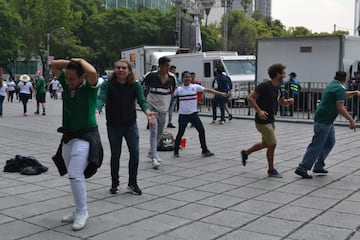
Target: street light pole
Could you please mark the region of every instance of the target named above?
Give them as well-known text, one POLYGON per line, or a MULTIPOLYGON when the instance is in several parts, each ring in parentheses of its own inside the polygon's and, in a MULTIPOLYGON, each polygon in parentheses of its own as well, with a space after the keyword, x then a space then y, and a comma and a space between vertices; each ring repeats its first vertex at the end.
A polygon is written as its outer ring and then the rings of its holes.
POLYGON ((64 27, 61 27, 57 28, 53 30, 49 33, 47 33, 47 43, 46 50, 47 48, 46 61, 46 69, 45 67, 46 73, 46 75, 49 79, 50 75, 49 77, 50 72, 49 65, 50 48, 50 43, 51 37, 53 33, 59 30, 65 30, 65 28, 64 27))

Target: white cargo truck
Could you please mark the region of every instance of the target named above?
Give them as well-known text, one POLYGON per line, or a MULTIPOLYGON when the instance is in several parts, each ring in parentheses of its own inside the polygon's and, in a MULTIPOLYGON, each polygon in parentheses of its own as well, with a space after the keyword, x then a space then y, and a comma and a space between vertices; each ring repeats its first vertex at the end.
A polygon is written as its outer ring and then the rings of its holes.
MULTIPOLYGON (((216 75, 216 67, 220 65, 224 67, 226 73, 231 79, 233 84, 232 99, 245 98, 248 93, 247 83, 255 81, 255 56, 252 55, 240 56, 236 52, 228 51, 209 51, 211 52, 189 53, 178 54, 169 56, 171 60, 171 64, 175 65, 180 76, 183 71, 188 71, 196 73, 196 80, 206 87, 210 87, 216 75)), ((205 98, 209 96, 205 94, 205 98)))
POLYGON ((138 46, 122 50, 121 54, 121 58, 125 59, 131 62, 133 70, 135 74, 136 79, 141 79, 141 77, 148 72, 153 69, 157 69, 158 65, 158 61, 160 57, 177 54, 175 53, 180 49, 176 46, 138 46))
POLYGON ((351 36, 316 36, 312 37, 297 37, 275 38, 266 38, 257 40, 256 61, 256 76, 257 84, 269 79, 267 71, 269 66, 275 63, 281 63, 287 66, 286 73, 295 72, 301 82, 305 82, 328 83, 333 79, 336 71, 341 70, 346 72, 348 81, 352 77, 354 72, 360 70, 360 38, 351 36))

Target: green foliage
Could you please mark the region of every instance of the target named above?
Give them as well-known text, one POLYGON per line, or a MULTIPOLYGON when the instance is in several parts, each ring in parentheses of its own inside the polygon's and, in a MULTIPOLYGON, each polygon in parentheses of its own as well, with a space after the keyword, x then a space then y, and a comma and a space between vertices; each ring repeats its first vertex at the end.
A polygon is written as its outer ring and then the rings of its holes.
POLYGON ((0 38, 0 66, 6 66, 6 64, 17 57, 20 51, 23 46, 21 39, 18 37, 21 31, 21 19, 19 15, 11 9, 9 5, 3 1, 0 1, 0 31, 2 34, 0 38))
POLYGON ((203 51, 212 51, 221 50, 221 33, 218 26, 214 24, 208 24, 210 25, 201 26, 201 32, 203 44, 203 51))

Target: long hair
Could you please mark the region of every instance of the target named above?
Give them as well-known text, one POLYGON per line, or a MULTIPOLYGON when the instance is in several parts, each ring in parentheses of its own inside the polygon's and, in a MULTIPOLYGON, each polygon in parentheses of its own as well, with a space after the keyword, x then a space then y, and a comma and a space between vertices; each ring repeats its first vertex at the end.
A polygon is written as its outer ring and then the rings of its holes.
POLYGON ((0 77, 0 88, 4 87, 3 86, 3 81, 4 81, 2 77, 0 77))
MULTIPOLYGON (((134 86, 136 81, 135 79, 135 75, 132 68, 131 63, 125 59, 119 59, 121 60, 117 60, 114 64, 115 68, 118 63, 126 63, 129 71, 129 73, 126 79, 126 83, 130 86, 134 86)), ((115 74, 116 68, 115 70, 110 77, 109 81, 113 81, 117 79, 116 72, 115 74)))

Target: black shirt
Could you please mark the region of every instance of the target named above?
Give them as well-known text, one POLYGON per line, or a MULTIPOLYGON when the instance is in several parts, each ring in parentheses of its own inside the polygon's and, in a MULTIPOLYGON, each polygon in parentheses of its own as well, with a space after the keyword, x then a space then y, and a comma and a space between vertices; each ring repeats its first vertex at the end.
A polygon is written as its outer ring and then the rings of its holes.
POLYGON ((279 86, 275 86, 270 82, 272 81, 268 81, 260 84, 255 88, 255 92, 260 95, 259 96, 256 101, 258 106, 260 107, 260 109, 268 113, 267 119, 263 120, 259 118, 257 113, 256 112, 255 118, 255 122, 261 124, 266 124, 273 123, 275 120, 274 116, 276 107, 277 105, 279 95, 282 96, 279 86))

